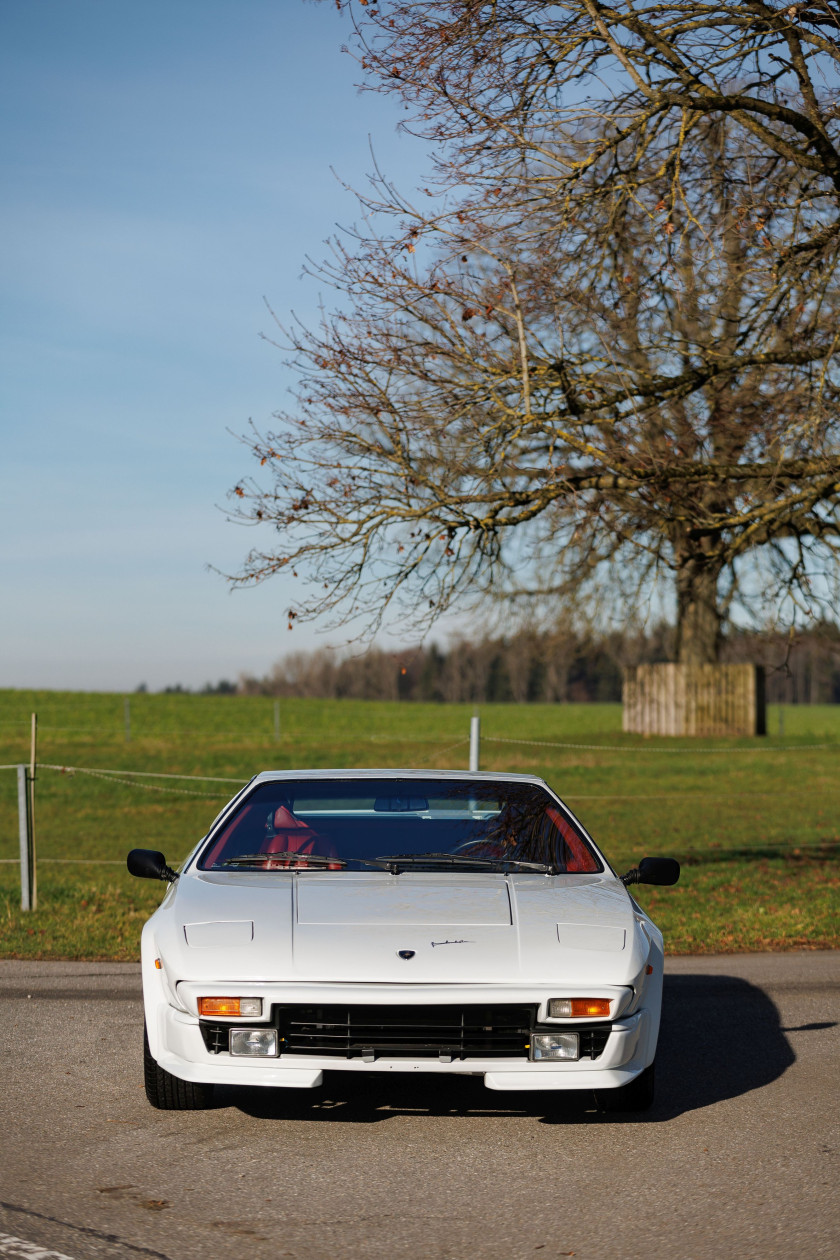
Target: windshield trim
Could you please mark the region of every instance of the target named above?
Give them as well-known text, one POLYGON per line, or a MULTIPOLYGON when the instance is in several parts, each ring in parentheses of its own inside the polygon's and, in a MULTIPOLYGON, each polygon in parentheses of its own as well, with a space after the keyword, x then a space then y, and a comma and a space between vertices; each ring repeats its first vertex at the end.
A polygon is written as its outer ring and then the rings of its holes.
MULTIPOLYGON (((558 811, 563 820, 580 838, 594 861, 595 870, 587 872, 569 871, 562 867, 556 869, 557 874, 615 874, 611 866, 587 830, 573 812, 539 776, 515 773, 507 773, 402 769, 328 770, 321 769, 301 771, 268 771, 253 776, 217 816, 208 832, 201 839, 183 865, 182 874, 189 870, 220 871, 221 867, 201 866, 225 827, 231 823, 238 812, 262 788, 272 784, 296 783, 304 784, 354 783, 361 786, 370 781, 386 782, 390 784, 426 782, 475 784, 479 792, 488 784, 496 784, 500 790, 507 786, 530 786, 546 795, 552 807, 558 811)), ((356 862, 371 869, 377 864, 371 859, 346 859, 350 866, 356 862)), ((522 866, 514 873, 546 875, 550 872, 524 870, 522 866)), ((316 869, 314 864, 310 867, 274 868, 280 871, 316 869)), ((402 817, 422 817, 423 813, 418 811, 402 817)), ((265 869, 254 866, 239 868, 247 870, 265 869)), ((470 868, 458 865, 465 874, 470 868)), ((443 869, 443 863, 436 867, 438 872, 443 869)), ((486 818, 490 811, 480 811, 486 818)), ((456 869, 448 863, 446 869, 456 869)))

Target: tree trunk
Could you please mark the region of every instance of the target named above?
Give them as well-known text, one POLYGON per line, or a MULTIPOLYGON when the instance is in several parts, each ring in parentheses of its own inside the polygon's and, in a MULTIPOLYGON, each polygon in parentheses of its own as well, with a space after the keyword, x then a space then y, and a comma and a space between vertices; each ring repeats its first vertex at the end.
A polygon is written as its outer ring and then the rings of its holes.
POLYGON ((677 574, 677 614, 676 659, 679 664, 715 664, 718 660, 722 636, 721 631, 722 616, 718 606, 718 584, 721 571, 720 563, 701 553, 684 556, 679 560, 677 574))

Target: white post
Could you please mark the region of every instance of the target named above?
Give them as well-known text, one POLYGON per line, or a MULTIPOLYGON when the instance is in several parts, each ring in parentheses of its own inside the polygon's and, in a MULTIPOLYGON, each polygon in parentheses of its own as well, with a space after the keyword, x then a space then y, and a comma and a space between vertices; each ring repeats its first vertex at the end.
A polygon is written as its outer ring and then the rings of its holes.
POLYGON ((30 860, 30 896, 31 908, 34 912, 37 908, 37 878, 35 832, 35 791, 36 769, 37 713, 31 713, 31 753, 28 801, 29 806, 28 815, 29 846, 30 860))
POLYGON ((480 718, 477 713, 472 716, 470 724, 470 744, 469 767, 469 771, 478 771, 479 767, 480 733, 480 718))
POLYGON ((33 910, 32 899, 34 856, 32 850, 29 814, 28 783, 27 766, 17 765, 20 856, 21 903, 22 912, 33 910))
POLYGON ((280 702, 278 700, 274 702, 274 733, 275 741, 280 741, 280 702))

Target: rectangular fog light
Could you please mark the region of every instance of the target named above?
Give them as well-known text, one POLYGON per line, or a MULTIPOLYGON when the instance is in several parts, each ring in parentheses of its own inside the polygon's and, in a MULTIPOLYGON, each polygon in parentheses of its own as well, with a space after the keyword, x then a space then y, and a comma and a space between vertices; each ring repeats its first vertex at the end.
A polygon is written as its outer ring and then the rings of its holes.
POLYGON ((541 1033, 533 1034, 531 1040, 530 1058, 535 1061, 554 1060, 577 1060, 579 1056, 579 1039, 577 1033, 556 1032, 558 1033, 541 1033))
POLYGON ((244 1056, 257 1056, 276 1057, 278 1053, 278 1037, 277 1030, 273 1028, 235 1028, 230 1031, 229 1049, 231 1055, 244 1056))

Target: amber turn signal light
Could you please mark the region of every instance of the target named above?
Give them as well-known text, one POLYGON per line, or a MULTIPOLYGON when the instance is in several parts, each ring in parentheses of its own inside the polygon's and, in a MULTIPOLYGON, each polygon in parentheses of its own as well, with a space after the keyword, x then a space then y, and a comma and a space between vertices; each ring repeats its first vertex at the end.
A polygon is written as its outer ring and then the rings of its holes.
POLYGON ((258 998, 220 997, 199 997, 198 1002, 198 1011, 200 1016, 249 1017, 260 1016, 262 1012, 262 1000, 258 998))
POLYGON ((609 1017, 611 1004, 609 999, 576 998, 571 1001, 573 1018, 584 1018, 609 1017))
POLYGON ((610 1016, 611 1008, 610 998, 568 998, 564 999, 549 999, 549 1017, 556 1018, 601 1018, 610 1016))

